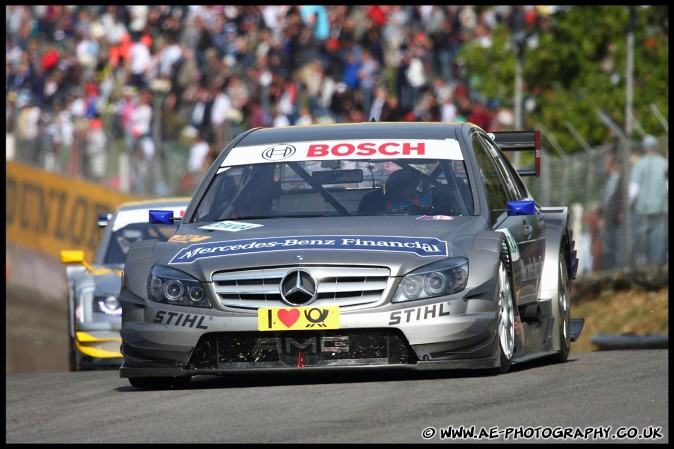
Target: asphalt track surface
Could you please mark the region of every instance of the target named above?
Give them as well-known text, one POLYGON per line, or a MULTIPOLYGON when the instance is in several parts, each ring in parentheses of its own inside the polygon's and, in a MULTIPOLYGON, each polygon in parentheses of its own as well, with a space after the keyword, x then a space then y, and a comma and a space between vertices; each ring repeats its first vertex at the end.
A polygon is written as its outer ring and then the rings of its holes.
POLYGON ((295 375, 195 376, 188 390, 144 391, 133 388, 114 371, 67 373, 65 301, 20 288, 6 287, 6 443, 441 443, 537 442, 552 443, 668 443, 669 403, 668 379, 669 353, 667 349, 600 351, 571 354, 566 364, 536 362, 513 367, 509 373, 499 376, 477 371, 406 373, 402 374, 388 372, 332 374, 299 372, 295 375), (450 427, 456 432, 483 431, 482 439, 442 436, 450 427))
POLYGON ((669 353, 667 349, 604 351, 571 354, 567 364, 536 362, 513 367, 507 375, 495 375, 481 371, 402 373, 380 372, 330 374, 299 372, 295 375, 196 376, 187 390, 142 391, 134 388, 114 370, 72 373, 65 371, 63 317, 58 300, 41 307, 35 297, 19 299, 14 292, 7 302, 6 360, 14 365, 6 367, 6 443, 427 443, 507 442, 588 443, 668 443, 668 381, 669 353), (455 432, 474 432, 474 439, 447 435, 449 428, 455 432), (31 327, 15 325, 18 316, 31 321, 31 327))

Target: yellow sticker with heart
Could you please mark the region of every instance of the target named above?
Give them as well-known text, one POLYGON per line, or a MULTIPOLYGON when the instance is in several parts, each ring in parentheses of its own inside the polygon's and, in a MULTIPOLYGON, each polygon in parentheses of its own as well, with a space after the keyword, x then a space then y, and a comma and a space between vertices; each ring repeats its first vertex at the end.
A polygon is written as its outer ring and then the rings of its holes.
POLYGON ((340 309, 337 305, 327 307, 308 307, 286 308, 262 308, 258 309, 258 331, 311 330, 340 329, 340 309))

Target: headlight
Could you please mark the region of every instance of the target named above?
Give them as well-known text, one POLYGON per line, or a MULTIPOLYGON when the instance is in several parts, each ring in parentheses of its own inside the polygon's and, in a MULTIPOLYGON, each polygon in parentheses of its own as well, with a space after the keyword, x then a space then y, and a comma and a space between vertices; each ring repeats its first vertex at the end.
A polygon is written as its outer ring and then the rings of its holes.
POLYGON ((106 314, 104 315, 119 317, 122 313, 122 309, 118 297, 113 295, 107 296, 95 296, 94 299, 95 311, 100 312, 106 314))
POLYGON ((151 271, 148 280, 148 298, 154 301, 167 304, 196 307, 211 308, 204 289, 200 282, 191 276, 178 270, 163 266, 154 266, 151 271))
POLYGON ((430 298, 456 293, 465 289, 468 280, 469 266, 468 259, 464 257, 454 257, 422 267, 410 273, 404 277, 397 290, 393 298, 393 303, 430 298))

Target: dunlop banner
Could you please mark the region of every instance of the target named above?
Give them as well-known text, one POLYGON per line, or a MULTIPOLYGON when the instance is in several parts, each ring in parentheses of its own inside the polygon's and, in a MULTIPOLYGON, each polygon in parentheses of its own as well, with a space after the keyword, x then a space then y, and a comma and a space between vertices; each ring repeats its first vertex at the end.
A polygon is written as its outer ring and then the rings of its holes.
POLYGON ((92 261, 102 232, 97 223, 99 213, 112 213, 116 207, 122 203, 139 199, 90 182, 69 178, 32 167, 22 163, 6 161, 6 240, 14 244, 41 252, 58 259, 60 250, 83 250, 87 261, 92 261))

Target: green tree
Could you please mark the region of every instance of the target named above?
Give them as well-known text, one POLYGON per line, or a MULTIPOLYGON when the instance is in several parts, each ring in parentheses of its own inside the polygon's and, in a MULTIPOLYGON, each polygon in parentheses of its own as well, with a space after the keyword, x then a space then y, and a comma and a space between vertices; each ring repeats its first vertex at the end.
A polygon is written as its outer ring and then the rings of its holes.
MULTIPOLYGON (((564 125, 570 122, 590 145, 598 145, 609 139, 609 131, 596 114, 598 109, 605 111, 615 123, 624 128, 626 100, 627 34, 631 9, 627 6, 562 6, 531 28, 523 54, 523 79, 525 104, 535 106, 523 108, 523 128, 534 128, 536 123, 543 123, 568 154, 581 150, 580 145, 564 125)), ((633 115, 645 131, 657 135, 663 133, 663 127, 651 108, 653 104, 664 117, 668 117, 668 5, 634 6, 633 115)), ((512 30, 505 24, 500 24, 493 31, 491 48, 484 48, 476 41, 467 42, 462 47, 458 56, 468 77, 471 89, 476 89, 485 99, 496 99, 502 104, 513 107, 516 52, 512 30)), ((632 137, 638 139, 639 135, 633 133, 632 137)))

